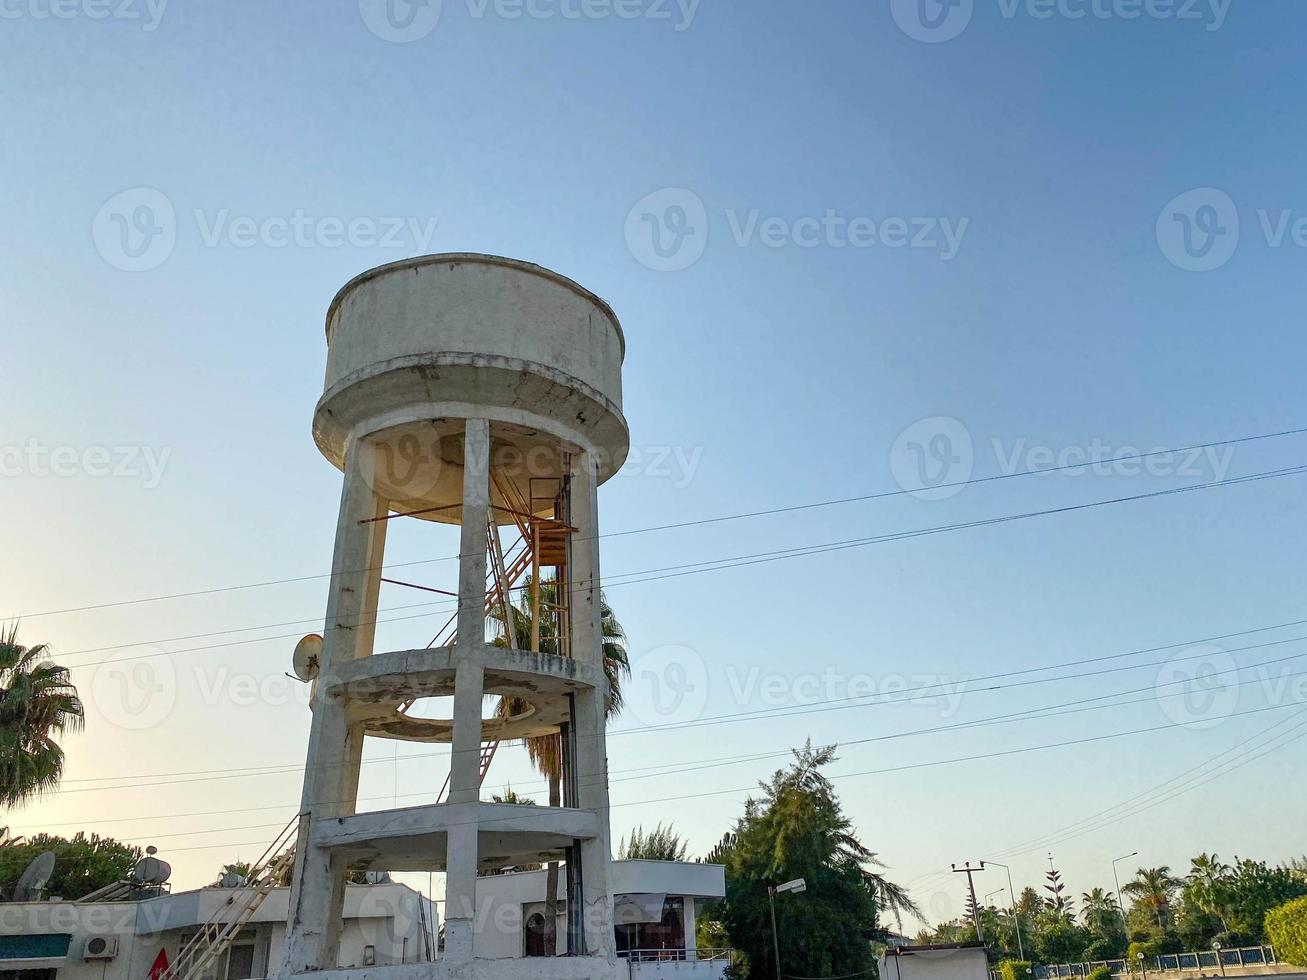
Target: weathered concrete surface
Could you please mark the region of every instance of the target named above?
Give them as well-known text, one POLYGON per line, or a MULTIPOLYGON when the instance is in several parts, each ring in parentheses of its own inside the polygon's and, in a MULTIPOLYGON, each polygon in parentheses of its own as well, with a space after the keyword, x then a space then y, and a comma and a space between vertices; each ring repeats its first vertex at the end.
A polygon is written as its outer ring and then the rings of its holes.
POLYGON ((521 261, 457 253, 406 260, 365 273, 342 289, 329 310, 326 388, 315 414, 314 435, 321 450, 345 475, 302 809, 285 973, 318 973, 336 959, 345 871, 360 866, 399 871, 443 868, 446 874, 445 951, 441 965, 352 971, 351 978, 395 976, 579 978, 619 975, 612 926, 604 704, 609 690, 601 665, 597 487, 621 468, 630 438, 621 410, 622 332, 608 304, 564 277, 521 261), (505 650, 486 645, 487 535, 501 525, 553 514, 554 498, 564 498, 563 554, 550 562, 568 568, 570 600, 565 611, 572 660, 505 650), (392 513, 461 525, 456 642, 451 648, 374 654, 372 627, 384 558, 385 518, 392 513), (565 848, 572 862, 572 947, 580 956, 483 966, 476 953, 476 870, 561 857, 565 848), (377 813, 355 814, 361 745, 366 734, 415 741, 447 741, 452 745, 448 804, 377 813), (566 724, 573 747, 564 807, 506 808, 479 803, 482 743, 552 733, 566 724), (453 694, 453 707, 448 719, 411 718, 398 709, 412 700, 453 694), (486 694, 520 698, 529 706, 508 719, 481 719, 486 694))

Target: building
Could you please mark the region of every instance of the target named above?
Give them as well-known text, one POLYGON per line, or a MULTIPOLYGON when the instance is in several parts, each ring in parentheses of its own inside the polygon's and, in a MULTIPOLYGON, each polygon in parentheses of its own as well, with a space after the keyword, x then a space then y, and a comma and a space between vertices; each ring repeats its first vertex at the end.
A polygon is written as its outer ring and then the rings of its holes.
MULTIPOLYGON (((219 922, 245 889, 212 887, 134 901, 57 901, 0 903, 0 980, 155 980, 165 963, 174 965, 183 946, 200 931, 219 922)), ((429 962, 435 957, 438 923, 434 907, 424 896, 402 884, 348 886, 338 964, 345 968, 429 962)), ((247 923, 202 975, 213 980, 248 980, 276 975, 284 956, 289 899, 289 888, 272 889, 247 923)))
MULTIPOLYGON (((729 961, 729 950, 698 950, 696 940, 697 912, 704 903, 722 899, 725 893, 724 869, 721 865, 663 861, 615 860, 610 864, 610 883, 614 896, 614 933, 618 956, 642 967, 641 975, 660 976, 653 963, 681 963, 676 976, 718 978, 729 961)), ((546 956, 565 952, 555 937, 554 950, 549 950, 550 931, 545 927, 546 870, 482 877, 477 883, 477 921, 483 924, 480 940, 481 955, 488 959, 546 956)), ((552 937, 562 936, 567 917, 564 875, 559 874, 558 919, 552 937)))
POLYGON ((989 969, 985 946, 980 942, 928 945, 901 945, 888 947, 878 960, 880 980, 989 980, 989 969))
MULTIPOLYGON (((0 980, 157 980, 163 966, 176 966, 181 949, 199 932, 230 920, 249 894, 247 889, 212 887, 140 900, 0 902, 0 980)), ((697 913, 702 904, 724 897, 724 869, 719 865, 653 861, 613 861, 615 944, 631 977, 718 980, 729 961, 729 950, 699 950, 695 941, 697 913)), ((338 967, 361 969, 432 963, 439 958, 439 919, 435 904, 404 884, 350 885, 346 890, 338 967)), ((546 874, 544 870, 478 878, 475 927, 484 959, 511 959, 548 955, 544 922, 546 874)), ((289 888, 272 888, 230 944, 198 975, 205 980, 256 980, 277 975, 285 959, 289 888)), ((558 926, 553 936, 560 938, 567 920, 565 875, 560 874, 558 926)), ((556 940, 554 953, 565 953, 564 944, 556 940)))

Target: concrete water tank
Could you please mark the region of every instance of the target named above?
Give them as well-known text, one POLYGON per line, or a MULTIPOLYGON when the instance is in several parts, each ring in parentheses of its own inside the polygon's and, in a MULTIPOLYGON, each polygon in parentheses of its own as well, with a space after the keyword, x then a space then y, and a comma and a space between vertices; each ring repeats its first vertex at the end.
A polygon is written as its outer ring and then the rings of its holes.
MULTIPOLYGON (((621 326, 606 302, 568 278, 531 263, 489 255, 454 253, 407 259, 364 272, 341 288, 327 314, 328 357, 324 392, 314 415, 314 437, 324 455, 342 469, 349 435, 369 437, 378 447, 377 490, 397 509, 429 521, 461 522, 463 417, 488 415, 494 422, 490 466, 538 510, 549 479, 562 477, 566 463, 560 456, 572 444, 588 444, 598 463, 600 484, 621 469, 630 444, 622 408, 621 367, 626 346, 621 326)), ((499 524, 512 523, 513 515, 500 510, 494 517, 499 524)))

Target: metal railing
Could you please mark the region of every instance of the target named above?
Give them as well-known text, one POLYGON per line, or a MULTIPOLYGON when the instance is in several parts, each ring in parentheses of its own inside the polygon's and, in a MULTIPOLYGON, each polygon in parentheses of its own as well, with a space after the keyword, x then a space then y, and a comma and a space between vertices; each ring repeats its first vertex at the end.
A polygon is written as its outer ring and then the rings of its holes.
MULTIPOLYGON (((1142 963, 1143 971, 1149 973, 1175 973, 1213 971, 1220 973, 1226 969, 1278 965, 1273 946, 1268 945, 1167 954, 1146 958, 1142 963)), ((1124 959, 1107 960, 1039 966, 1032 967, 1033 980, 1051 980, 1055 978, 1087 977, 1095 968, 1108 967, 1114 976, 1124 976, 1132 972, 1140 972, 1140 962, 1129 963, 1124 959)))
POLYGON ((636 949, 617 952, 618 956, 633 962, 730 962, 734 954, 734 948, 710 948, 688 949, 666 948, 662 949, 636 949))

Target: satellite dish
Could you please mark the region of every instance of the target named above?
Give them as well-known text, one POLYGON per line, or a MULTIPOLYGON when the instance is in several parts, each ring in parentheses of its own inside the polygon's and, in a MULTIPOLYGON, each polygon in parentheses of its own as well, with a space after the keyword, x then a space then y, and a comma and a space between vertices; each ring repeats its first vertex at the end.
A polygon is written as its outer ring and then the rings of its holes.
POLYGON ((323 637, 317 634, 307 634, 296 645, 293 656, 293 670, 296 677, 307 683, 316 679, 319 673, 323 644, 323 637))
POLYGON ((161 885, 167 882, 171 873, 171 867, 169 863, 155 857, 158 848, 149 845, 146 849, 147 856, 138 861, 134 869, 133 878, 138 884, 153 885, 161 885))
POLYGON ((392 880, 388 871, 369 870, 365 874, 366 881, 371 885, 390 884, 392 880))
POLYGON ((39 900, 41 891, 45 888, 55 868, 56 856, 52 851, 46 851, 37 856, 28 866, 14 887, 13 901, 32 901, 39 900))

